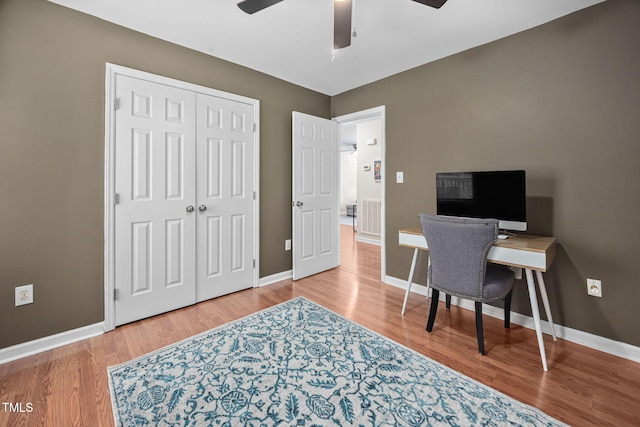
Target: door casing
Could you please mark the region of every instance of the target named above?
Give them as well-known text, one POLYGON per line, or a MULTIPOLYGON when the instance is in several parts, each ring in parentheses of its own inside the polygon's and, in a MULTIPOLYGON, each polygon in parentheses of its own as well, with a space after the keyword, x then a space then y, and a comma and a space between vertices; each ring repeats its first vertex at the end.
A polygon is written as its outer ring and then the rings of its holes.
POLYGON ((380 238, 381 250, 381 281, 385 283, 389 283, 386 276, 386 183, 386 174, 390 173, 386 168, 386 106, 380 106, 332 118, 332 120, 341 125, 349 125, 377 119, 381 119, 381 147, 382 151, 381 160, 383 176, 381 182, 381 234, 380 238))

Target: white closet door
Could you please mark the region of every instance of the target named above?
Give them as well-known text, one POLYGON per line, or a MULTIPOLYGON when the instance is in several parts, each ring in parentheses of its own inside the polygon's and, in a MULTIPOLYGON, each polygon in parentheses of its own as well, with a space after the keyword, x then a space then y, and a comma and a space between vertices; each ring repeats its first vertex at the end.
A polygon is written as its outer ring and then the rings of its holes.
POLYGON ((196 205, 195 158, 195 93, 139 79, 118 75, 116 83, 116 96, 120 104, 115 114, 115 189, 118 199, 115 209, 115 288, 117 295, 115 307, 115 324, 119 325, 195 303, 195 231, 197 210, 189 212, 196 205))
POLYGON ((197 198, 198 202, 197 223, 197 299, 200 301, 252 287, 254 280, 254 159, 255 152, 254 133, 254 113, 252 105, 197 93, 197 198))

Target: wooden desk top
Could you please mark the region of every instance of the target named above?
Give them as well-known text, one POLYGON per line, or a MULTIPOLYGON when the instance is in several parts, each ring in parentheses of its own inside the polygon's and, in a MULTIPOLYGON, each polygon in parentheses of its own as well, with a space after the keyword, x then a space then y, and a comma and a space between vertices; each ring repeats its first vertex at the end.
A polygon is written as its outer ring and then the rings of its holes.
MULTIPOLYGON (((527 268, 532 267, 524 263, 520 263, 515 260, 507 262, 503 261, 502 252, 513 250, 539 254, 544 258, 542 265, 538 265, 537 269, 544 271, 549 267, 555 258, 556 250, 556 238, 552 237, 523 234, 519 234, 508 238, 497 240, 489 255, 488 260, 492 262, 508 265, 518 266, 527 268)), ((417 226, 399 230, 399 234, 410 235, 424 239, 421 227, 417 226)), ((427 249, 426 245, 418 244, 416 238, 409 241, 400 238, 400 245, 414 248, 427 249)))

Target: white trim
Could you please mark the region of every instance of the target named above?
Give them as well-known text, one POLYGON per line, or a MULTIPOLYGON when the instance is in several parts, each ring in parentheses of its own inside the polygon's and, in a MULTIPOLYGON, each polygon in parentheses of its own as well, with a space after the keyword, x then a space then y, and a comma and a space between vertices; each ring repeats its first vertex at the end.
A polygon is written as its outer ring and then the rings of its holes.
MULTIPOLYGON (((105 321, 56 334, 2 349, 0 349, 0 364, 6 363, 39 353, 103 334, 105 330, 105 321)), ((560 325, 554 325, 558 337, 590 348, 640 363, 640 347, 617 341, 560 325)), ((292 278, 292 271, 290 270, 268 276, 260 279, 260 286, 265 286, 292 278)), ((511 322, 534 330, 533 320, 531 317, 512 312, 511 317, 511 322)), ((406 280, 399 279, 391 276, 385 276, 383 283, 406 290, 406 280)), ((483 313, 496 318, 503 319, 503 309, 491 306, 483 305, 483 313)), ((411 292, 427 297, 427 288, 423 285, 413 286, 411 292)), ((472 310, 475 309, 470 301, 457 302, 459 306, 472 310)), ((547 321, 542 321, 542 328, 545 333, 550 333, 550 327, 547 321)), ((425 303, 425 321, 428 307, 425 303)), ((456 299, 452 298, 452 303, 456 303, 456 299)))
POLYGON ((268 276, 264 277, 259 280, 259 287, 267 286, 272 284, 293 278, 293 271, 291 270, 278 273, 268 276))
POLYGON ((115 238, 115 207, 112 199, 114 192, 115 164, 115 126, 114 103, 116 91, 116 75, 122 75, 178 88, 246 104, 253 106, 255 127, 254 138, 254 188, 256 195, 254 202, 254 254, 255 266, 253 276, 253 287, 259 287, 260 243, 259 237, 260 199, 259 171, 260 157, 260 101, 258 100, 202 86, 109 63, 106 63, 105 88, 105 140, 104 223, 104 289, 105 311, 104 331, 115 330, 115 305, 113 294, 115 288, 114 279, 115 263, 113 253, 115 238))
MULTIPOLYGON (((234 94, 211 88, 167 77, 146 72, 106 62, 107 78, 109 74, 126 76, 149 81, 150 82, 162 84, 190 91, 196 92, 250 105, 260 104, 258 100, 240 95, 234 94)), ((115 86, 113 92, 115 95, 115 86)))
POLYGON ((255 288, 260 286, 260 279, 259 275, 260 267, 260 195, 260 135, 261 128, 260 117, 260 100, 251 100, 253 104, 255 130, 254 128, 254 185, 255 197, 253 205, 254 213, 254 253, 253 258, 255 261, 253 279, 253 287, 255 288))
MULTIPOLYGON (((391 276, 386 276, 382 281, 386 284, 399 288, 406 290, 407 284, 407 280, 401 279, 391 276)), ((427 297, 428 295, 428 290, 426 286, 422 284, 420 284, 413 282, 412 284, 411 293, 415 293, 427 297), (419 285, 417 286, 414 289, 414 285, 419 285)))
POLYGON ((86 339, 104 334, 104 321, 94 324, 52 335, 12 346, 6 348, 0 349, 0 364, 7 363, 22 358, 66 345, 86 339))
MULTIPOLYGON (((600 351, 640 363, 640 347, 635 346, 564 326, 556 324, 554 326, 558 338, 559 338, 600 351)), ((532 317, 511 311, 511 322, 530 329, 535 329, 534 323, 532 317)), ((503 309, 489 305, 483 304, 483 314, 499 319, 503 319, 503 309)), ((386 276, 383 282, 392 286, 405 290, 407 285, 407 281, 390 276, 386 276)), ((461 299, 456 297, 452 297, 452 304, 471 310, 475 310, 473 301, 461 299)), ((411 292, 427 297, 427 291, 426 286, 425 285, 412 286, 411 292)), ((547 334, 551 334, 551 329, 550 325, 547 321, 541 320, 542 331, 547 334)), ((428 306, 425 302, 425 323, 428 310, 428 306)), ((444 301, 444 295, 440 295, 440 299, 444 301)))
POLYGON ((360 235, 355 237, 355 240, 359 242, 376 245, 381 246, 381 242, 379 239, 375 238, 369 238, 365 236, 360 235))
POLYGON ((383 282, 386 277, 386 180, 389 173, 387 169, 386 154, 386 106, 380 106, 348 114, 332 118, 332 120, 341 125, 354 124, 359 122, 380 119, 381 121, 381 157, 383 174, 383 178, 381 182, 381 233, 379 243, 381 247, 380 261, 381 273, 380 277, 383 282))
POLYGON ((113 177, 115 176, 115 121, 113 103, 116 87, 115 81, 117 68, 107 62, 105 77, 105 161, 104 184, 104 305, 104 318, 105 330, 113 330, 115 326, 115 302, 113 297, 114 289, 114 269, 115 264, 114 255, 111 249, 115 247, 115 228, 114 224, 115 218, 115 208, 113 199, 115 192, 115 185, 113 177))

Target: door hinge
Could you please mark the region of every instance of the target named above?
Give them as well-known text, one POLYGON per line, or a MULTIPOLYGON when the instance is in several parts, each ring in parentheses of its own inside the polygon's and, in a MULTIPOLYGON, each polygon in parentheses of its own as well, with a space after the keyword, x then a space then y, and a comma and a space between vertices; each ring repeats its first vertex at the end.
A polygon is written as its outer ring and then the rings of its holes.
POLYGON ((257 124, 255 123, 253 123, 253 132, 255 133, 257 130, 257 124))
POLYGON ((118 299, 118 290, 116 289, 114 289, 113 293, 113 297, 114 301, 117 301, 118 299))
POLYGON ((114 193, 112 197, 113 205, 115 205, 119 204, 119 195, 118 193, 114 193))
POLYGON ((113 103, 113 109, 116 110, 120 109, 120 102, 119 98, 114 98, 113 103))
POLYGON ((256 200, 256 191, 253 191, 253 200, 256 200))
POLYGON ((253 268, 256 268, 256 261, 257 260, 253 259, 253 268))

